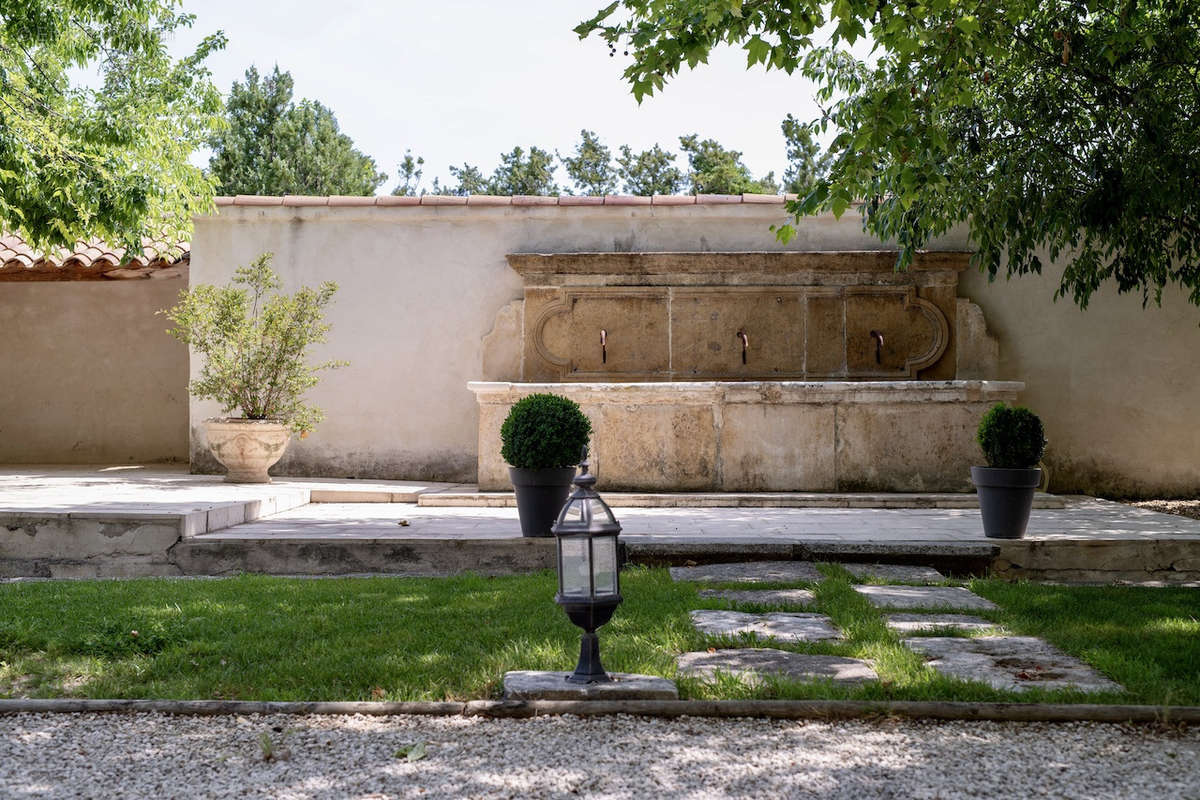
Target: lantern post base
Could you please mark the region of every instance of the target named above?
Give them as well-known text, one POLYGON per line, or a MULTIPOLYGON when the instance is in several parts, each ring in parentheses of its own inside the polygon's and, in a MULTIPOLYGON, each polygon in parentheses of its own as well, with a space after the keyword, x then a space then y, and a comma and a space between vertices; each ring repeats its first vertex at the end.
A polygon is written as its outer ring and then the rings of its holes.
POLYGON ((588 684, 608 682, 612 680, 601 664, 599 649, 598 636, 594 631, 585 631, 581 638, 580 655, 575 671, 566 677, 567 682, 578 684, 588 684))

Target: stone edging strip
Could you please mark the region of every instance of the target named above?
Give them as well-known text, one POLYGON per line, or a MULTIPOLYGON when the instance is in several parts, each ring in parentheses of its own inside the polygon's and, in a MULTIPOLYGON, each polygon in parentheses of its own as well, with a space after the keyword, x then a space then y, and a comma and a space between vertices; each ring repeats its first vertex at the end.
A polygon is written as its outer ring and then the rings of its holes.
POLYGON ((603 716, 621 714, 670 718, 686 716, 727 718, 740 717, 819 720, 897 717, 919 719, 1039 722, 1166 722, 1200 724, 1200 706, 940 702, 934 701, 792 701, 788 700, 540 701, 485 700, 465 702, 273 702, 200 700, 9 699, 0 699, 0 716, 21 713, 155 713, 203 716, 234 714, 353 715, 389 716, 393 715, 462 716, 493 718, 527 718, 549 715, 603 716))

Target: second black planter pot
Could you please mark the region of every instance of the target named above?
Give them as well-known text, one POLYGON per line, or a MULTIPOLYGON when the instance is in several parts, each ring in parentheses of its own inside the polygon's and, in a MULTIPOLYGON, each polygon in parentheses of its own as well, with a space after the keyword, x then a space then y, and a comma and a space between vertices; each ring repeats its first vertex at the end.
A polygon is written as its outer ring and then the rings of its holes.
POLYGON ((570 493, 573 478, 576 471, 574 467, 538 469, 517 468, 509 466, 509 471, 515 494, 523 537, 552 537, 551 528, 565 504, 570 493))
POLYGON ((977 490, 985 536, 989 538, 1018 539, 1023 537, 1029 520, 1034 493, 1041 480, 1042 472, 1039 468, 1021 469, 982 467, 971 467, 971 476, 977 490))

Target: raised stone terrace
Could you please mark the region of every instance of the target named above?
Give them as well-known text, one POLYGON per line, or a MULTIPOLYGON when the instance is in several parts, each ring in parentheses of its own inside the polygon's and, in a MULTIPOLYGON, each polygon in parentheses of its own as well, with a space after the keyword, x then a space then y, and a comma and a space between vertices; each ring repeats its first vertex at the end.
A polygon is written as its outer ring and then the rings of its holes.
MULTIPOLYGON (((468 570, 498 574, 553 568, 553 540, 522 539, 510 493, 479 493, 474 486, 429 483, 281 478, 266 486, 230 485, 215 476, 187 474, 185 468, 125 467, 7 467, 0 470, 0 577, 82 577, 148 575, 219 575, 247 571, 280 574, 378 574, 439 575, 468 570)), ((675 566, 751 560, 819 560, 868 563, 884 561, 937 567, 954 574, 992 572, 1001 576, 1070 581, 1200 581, 1200 521, 1091 498, 1038 495, 1026 539, 1009 541, 984 539, 973 495, 762 493, 722 494, 605 494, 623 525, 622 539, 630 561, 675 566)))

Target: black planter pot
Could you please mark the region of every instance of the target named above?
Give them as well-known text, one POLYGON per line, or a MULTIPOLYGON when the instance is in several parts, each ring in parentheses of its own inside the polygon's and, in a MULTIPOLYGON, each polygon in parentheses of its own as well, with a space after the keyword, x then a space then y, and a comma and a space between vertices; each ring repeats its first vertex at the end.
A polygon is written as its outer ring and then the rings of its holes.
POLYGON ((989 538, 1018 539, 1023 537, 1029 520, 1034 493, 1041 480, 1042 472, 1039 468, 1022 469, 979 467, 971 467, 971 476, 977 490, 985 536, 989 538))
POLYGON ((510 478, 514 488, 523 537, 552 537, 551 528, 568 498, 576 471, 574 467, 537 469, 518 468, 509 466, 510 478))

